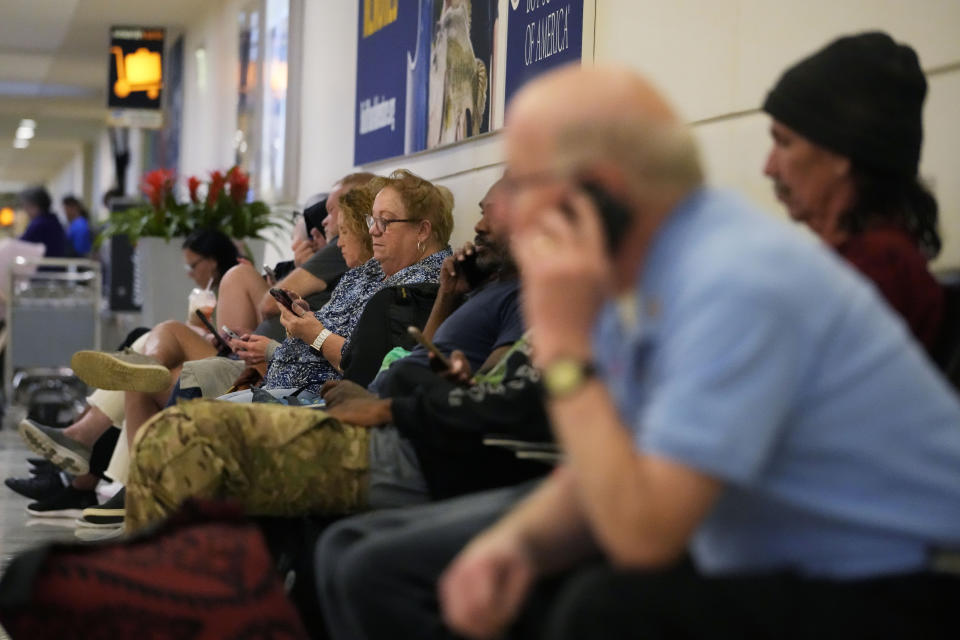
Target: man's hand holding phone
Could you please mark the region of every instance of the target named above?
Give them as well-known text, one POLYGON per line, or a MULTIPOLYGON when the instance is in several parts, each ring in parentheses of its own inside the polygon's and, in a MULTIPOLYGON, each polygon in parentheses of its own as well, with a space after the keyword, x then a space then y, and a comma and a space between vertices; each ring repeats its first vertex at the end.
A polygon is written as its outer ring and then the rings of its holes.
POLYGON ((464 294, 472 289, 463 266, 466 260, 471 262, 476 259, 475 248, 471 242, 467 242, 443 262, 439 279, 439 286, 438 295, 459 296, 464 294))
POLYGON ((577 191, 570 194, 564 207, 543 211, 524 220, 512 234, 512 251, 520 269, 522 284, 524 317, 528 326, 537 327, 532 337, 535 364, 542 366, 561 356, 588 359, 591 354, 590 335, 596 317, 604 302, 612 295, 613 267, 606 236, 596 205, 587 194, 577 191))

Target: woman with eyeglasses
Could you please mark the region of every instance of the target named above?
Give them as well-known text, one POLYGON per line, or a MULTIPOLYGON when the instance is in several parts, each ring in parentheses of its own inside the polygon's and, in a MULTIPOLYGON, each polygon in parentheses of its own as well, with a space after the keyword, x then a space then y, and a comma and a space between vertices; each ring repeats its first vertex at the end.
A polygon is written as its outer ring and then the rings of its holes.
MULTIPOLYGON (((388 177, 372 180, 366 188, 376 194, 370 215, 366 218, 372 243, 373 258, 346 273, 336 287, 329 302, 320 311, 298 315, 284 308, 281 312, 281 320, 290 337, 274 353, 263 384, 264 389, 306 389, 317 393, 325 381, 341 377, 340 362, 365 306, 371 297, 385 287, 437 281, 443 260, 451 254, 448 243, 453 227, 453 195, 406 170, 398 170, 388 177)), ((351 251, 348 245, 344 251, 345 257, 351 251)))
MULTIPOLYGON (((238 262, 239 251, 233 241, 223 233, 215 230, 198 230, 187 237, 182 246, 184 266, 188 276, 202 289, 209 287, 216 293, 222 276, 238 262)), ((191 312, 186 323, 206 331, 199 319, 191 312)), ((218 319, 224 314, 217 314, 218 319)))

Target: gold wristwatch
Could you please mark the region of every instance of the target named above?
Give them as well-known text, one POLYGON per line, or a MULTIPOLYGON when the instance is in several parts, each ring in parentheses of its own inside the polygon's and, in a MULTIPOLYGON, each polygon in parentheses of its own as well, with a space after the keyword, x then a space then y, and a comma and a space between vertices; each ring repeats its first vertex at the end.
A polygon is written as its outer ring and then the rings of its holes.
POLYGON ((554 360, 543 368, 543 382, 546 393, 549 398, 560 398, 568 396, 579 390, 586 383, 596 375, 596 369, 592 363, 571 357, 561 357, 554 360))

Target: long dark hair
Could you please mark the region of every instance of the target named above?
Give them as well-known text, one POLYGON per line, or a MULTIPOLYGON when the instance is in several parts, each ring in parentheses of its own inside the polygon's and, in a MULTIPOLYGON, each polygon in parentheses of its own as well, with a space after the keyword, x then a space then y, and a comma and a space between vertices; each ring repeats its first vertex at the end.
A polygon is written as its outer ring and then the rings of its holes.
POLYGON ((898 225, 910 235, 928 259, 934 258, 940 251, 942 243, 938 230, 938 204, 936 198, 918 177, 903 177, 880 174, 854 167, 853 176, 858 202, 842 217, 841 224, 846 231, 853 234, 861 232, 879 223, 892 223, 898 225))
POLYGON ((238 249, 232 240, 226 235, 220 231, 205 229, 194 231, 184 242, 181 248, 188 249, 205 258, 213 258, 217 263, 217 273, 215 279, 215 284, 219 284, 220 279, 229 269, 238 263, 238 249))

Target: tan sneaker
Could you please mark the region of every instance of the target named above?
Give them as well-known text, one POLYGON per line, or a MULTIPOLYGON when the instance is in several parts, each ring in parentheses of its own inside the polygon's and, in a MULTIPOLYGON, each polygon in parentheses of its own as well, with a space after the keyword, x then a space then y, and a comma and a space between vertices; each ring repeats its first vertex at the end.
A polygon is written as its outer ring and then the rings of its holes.
POLYGON ((107 390, 137 391, 151 393, 167 390, 171 384, 171 373, 167 368, 152 358, 130 351, 109 353, 96 351, 80 351, 75 353, 71 359, 71 366, 76 376, 92 387, 107 390))

